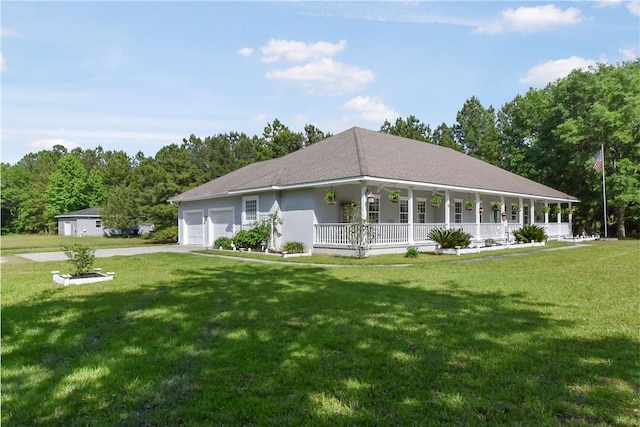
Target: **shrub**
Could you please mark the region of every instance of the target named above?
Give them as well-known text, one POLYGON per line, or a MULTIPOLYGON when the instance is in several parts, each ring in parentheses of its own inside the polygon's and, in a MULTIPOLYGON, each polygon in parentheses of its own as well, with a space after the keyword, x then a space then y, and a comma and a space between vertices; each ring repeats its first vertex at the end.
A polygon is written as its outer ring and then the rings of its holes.
POLYGON ((265 221, 248 230, 240 230, 233 238, 234 245, 239 248, 249 248, 256 249, 260 247, 262 242, 269 242, 271 233, 271 225, 265 221))
POLYGON ((233 242, 234 241, 230 238, 226 237, 218 237, 214 242, 213 246, 216 248, 230 249, 233 242))
POLYGON ((543 228, 539 226, 531 224, 533 225, 525 225, 521 228, 517 230, 513 231, 514 238, 519 242, 523 242, 527 243, 532 241, 539 242, 546 242, 548 237, 543 228))
POLYGON ((152 239, 160 241, 170 241, 177 242, 178 238, 178 226, 174 226, 154 231, 150 236, 152 239))
POLYGON ((68 258, 74 269, 72 273, 73 276, 80 276, 86 274, 92 273, 94 261, 95 261, 95 251, 84 245, 78 244, 68 246, 63 246, 63 251, 68 258))
POLYGON ((459 246, 466 249, 471 243, 471 235, 465 232, 461 229, 452 229, 434 228, 429 234, 429 239, 438 243, 444 249, 451 249, 459 246))
POLYGON ((287 252, 290 253, 303 253, 305 252, 305 248, 304 243, 300 242, 291 241, 284 244, 282 250, 287 252))
POLYGON ((405 257, 410 258, 417 258, 419 255, 419 253, 417 248, 413 246, 409 246, 405 254, 405 257))

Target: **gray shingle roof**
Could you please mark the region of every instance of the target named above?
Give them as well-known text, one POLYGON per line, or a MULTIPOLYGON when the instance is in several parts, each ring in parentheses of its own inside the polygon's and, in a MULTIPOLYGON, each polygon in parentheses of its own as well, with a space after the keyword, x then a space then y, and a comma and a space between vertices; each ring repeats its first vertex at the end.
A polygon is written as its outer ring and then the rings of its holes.
POLYGON ((354 127, 303 149, 279 158, 251 164, 169 199, 174 202, 220 196, 230 192, 254 189, 258 191, 263 189, 310 184, 328 184, 332 181, 363 177, 422 183, 436 187, 440 185, 464 188, 470 190, 504 192, 544 198, 576 200, 574 197, 507 171, 449 148, 365 129, 354 127))
POLYGON ((92 208, 88 208, 72 212, 59 215, 56 216, 56 218, 65 217, 99 217, 100 215, 100 209, 102 209, 98 207, 94 207, 92 208))

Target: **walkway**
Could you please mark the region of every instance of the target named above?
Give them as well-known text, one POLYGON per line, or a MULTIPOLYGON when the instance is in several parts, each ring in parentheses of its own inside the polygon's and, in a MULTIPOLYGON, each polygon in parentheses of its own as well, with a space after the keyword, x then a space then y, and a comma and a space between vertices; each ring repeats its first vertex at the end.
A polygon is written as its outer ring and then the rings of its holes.
MULTIPOLYGON (((116 256, 127 256, 145 254, 166 252, 181 253, 187 253, 196 250, 201 250, 201 247, 177 245, 151 245, 149 246, 143 246, 123 248, 99 249, 95 251, 95 258, 102 258, 116 256)), ((42 253, 34 253, 14 254, 16 256, 38 262, 61 261, 65 261, 68 259, 63 252, 44 252, 42 253)))

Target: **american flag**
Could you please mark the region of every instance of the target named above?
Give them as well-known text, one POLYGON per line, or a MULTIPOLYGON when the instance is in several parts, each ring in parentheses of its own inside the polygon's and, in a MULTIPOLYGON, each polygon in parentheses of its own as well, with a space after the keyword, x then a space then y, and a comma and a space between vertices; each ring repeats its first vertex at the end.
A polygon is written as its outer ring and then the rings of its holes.
POLYGON ((602 148, 594 158, 594 168, 597 172, 601 172, 603 168, 603 153, 602 148))

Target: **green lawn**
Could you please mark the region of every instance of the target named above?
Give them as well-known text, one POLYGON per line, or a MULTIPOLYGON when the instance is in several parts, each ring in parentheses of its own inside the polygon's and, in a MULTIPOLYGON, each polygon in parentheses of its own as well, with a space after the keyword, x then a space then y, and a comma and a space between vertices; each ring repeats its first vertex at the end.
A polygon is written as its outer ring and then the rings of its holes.
POLYGON ((51 284, 50 270, 68 270, 67 263, 35 263, 12 256, 2 267, 2 425, 203 425, 569 425, 640 425, 640 246, 637 241, 593 242, 586 248, 534 253, 520 257, 464 262, 465 257, 440 258, 420 256, 426 262, 400 268, 361 266, 343 268, 296 265, 267 265, 188 254, 163 254, 97 259, 96 266, 117 273, 114 282, 64 288, 51 284))
POLYGON ((101 237, 91 236, 83 237, 52 235, 48 236, 38 235, 22 235, 7 235, 0 237, 0 246, 2 250, 2 255, 7 255, 19 253, 60 251, 62 246, 66 245, 83 244, 96 249, 103 248, 126 247, 154 244, 155 242, 151 240, 143 239, 139 237, 126 238, 116 237, 101 237))

